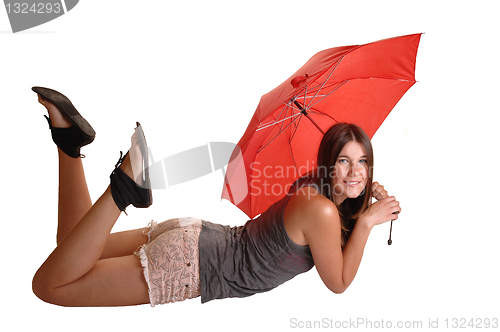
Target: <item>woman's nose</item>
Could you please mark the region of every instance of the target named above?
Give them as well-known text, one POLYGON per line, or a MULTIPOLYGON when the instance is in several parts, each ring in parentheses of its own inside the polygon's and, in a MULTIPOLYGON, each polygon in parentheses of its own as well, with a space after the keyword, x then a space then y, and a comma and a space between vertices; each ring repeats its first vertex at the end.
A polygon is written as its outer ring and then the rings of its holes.
POLYGON ((359 174, 360 170, 360 166, 355 164, 353 164, 349 166, 348 172, 348 176, 357 176, 359 174))

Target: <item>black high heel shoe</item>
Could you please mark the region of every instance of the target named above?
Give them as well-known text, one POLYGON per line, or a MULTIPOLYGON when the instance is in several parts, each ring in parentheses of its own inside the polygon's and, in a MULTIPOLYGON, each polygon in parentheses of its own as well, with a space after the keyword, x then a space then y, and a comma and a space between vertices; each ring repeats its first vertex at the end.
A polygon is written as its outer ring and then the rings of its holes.
POLYGON ((148 167, 148 149, 144 134, 142 130, 142 126, 137 122, 137 126, 131 140, 132 144, 131 148, 124 156, 121 151, 119 160, 115 166, 114 170, 110 176, 111 184, 111 193, 116 205, 121 211, 125 212, 126 207, 132 204, 136 208, 146 208, 152 205, 152 193, 148 167), (130 155, 130 159, 134 176, 132 180, 120 167, 127 155, 130 155))
POLYGON ((80 148, 91 143, 95 137, 95 132, 91 126, 79 113, 68 98, 59 92, 51 89, 40 87, 34 87, 31 89, 44 99, 49 101, 53 104, 65 115, 73 122, 74 126, 66 128, 61 128, 53 127, 50 118, 45 116, 47 120, 52 134, 52 138, 55 143, 64 153, 73 158, 85 157, 80 154, 80 148))

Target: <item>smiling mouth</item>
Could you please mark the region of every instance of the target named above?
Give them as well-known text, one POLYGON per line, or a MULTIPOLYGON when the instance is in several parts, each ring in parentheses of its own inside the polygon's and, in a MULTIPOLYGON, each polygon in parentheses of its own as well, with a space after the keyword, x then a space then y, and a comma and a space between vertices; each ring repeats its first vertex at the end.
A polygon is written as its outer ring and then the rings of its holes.
POLYGON ((353 187, 357 186, 362 182, 358 181, 344 181, 344 183, 345 183, 349 186, 353 187))

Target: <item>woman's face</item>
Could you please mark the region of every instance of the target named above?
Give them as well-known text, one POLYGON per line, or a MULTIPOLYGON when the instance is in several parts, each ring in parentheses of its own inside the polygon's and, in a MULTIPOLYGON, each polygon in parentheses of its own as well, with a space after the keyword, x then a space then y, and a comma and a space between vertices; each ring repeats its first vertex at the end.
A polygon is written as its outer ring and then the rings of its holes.
POLYGON ((349 141, 344 147, 339 155, 335 164, 333 183, 333 198, 337 205, 343 202, 347 198, 356 198, 361 194, 366 186, 368 177, 368 169, 366 152, 363 146, 359 143, 355 141, 349 141))

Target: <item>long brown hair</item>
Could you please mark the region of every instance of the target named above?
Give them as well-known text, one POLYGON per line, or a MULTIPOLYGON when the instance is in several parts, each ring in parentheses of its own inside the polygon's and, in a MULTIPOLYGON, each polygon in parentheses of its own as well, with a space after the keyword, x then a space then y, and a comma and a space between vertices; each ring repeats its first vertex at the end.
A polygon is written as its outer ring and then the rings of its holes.
POLYGON ((366 186, 363 192, 356 198, 346 198, 338 207, 340 215, 342 231, 342 237, 341 242, 343 248, 347 242, 358 218, 362 212, 368 208, 371 203, 371 197, 373 177, 373 166, 374 164, 373 151, 370 139, 362 129, 357 125, 345 123, 337 123, 330 128, 324 135, 319 147, 317 157, 317 167, 316 174, 313 174, 316 183, 321 190, 321 194, 331 200, 335 203, 332 195, 333 187, 334 168, 341 151, 348 142, 353 141, 360 143, 363 147, 366 153, 368 170, 368 177, 366 186))

